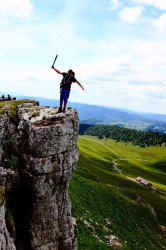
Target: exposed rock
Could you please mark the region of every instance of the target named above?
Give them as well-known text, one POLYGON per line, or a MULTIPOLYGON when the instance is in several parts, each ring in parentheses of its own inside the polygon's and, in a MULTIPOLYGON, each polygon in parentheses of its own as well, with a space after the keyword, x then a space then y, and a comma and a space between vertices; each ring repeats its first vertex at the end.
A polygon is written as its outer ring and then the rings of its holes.
MULTIPOLYGON (((78 135, 79 123, 77 113, 75 109, 69 109, 64 113, 57 114, 57 110, 53 108, 39 107, 33 107, 32 103, 26 104, 18 105, 18 123, 13 126, 9 125, 11 123, 6 113, 1 117, 0 124, 1 128, 0 137, 0 161, 4 168, 5 155, 6 153, 2 144, 5 137, 5 131, 9 132, 12 142, 12 148, 17 155, 19 160, 18 171, 14 168, 13 177, 14 188, 4 180, 3 185, 8 186, 8 193, 10 201, 9 206, 13 211, 16 227, 16 241, 21 250, 27 249, 42 250, 73 250, 77 249, 77 244, 75 236, 71 213, 71 204, 68 193, 69 181, 76 167, 76 163, 78 159, 78 151, 76 143, 78 135)), ((5 248, 7 249, 13 249, 15 248, 5 248)))
POLYGON ((104 222, 106 225, 111 225, 111 222, 107 217, 104 222))
POLYGON ((1 206, 0 204, 0 250, 16 250, 16 247, 15 247, 13 239, 11 238, 6 226, 5 217, 5 207, 3 203, 1 206))
POLYGON ((15 250, 16 248, 14 244, 14 240, 10 234, 7 228, 5 218, 6 211, 5 202, 4 197, 5 199, 5 190, 7 190, 13 180, 15 174, 12 170, 3 168, 4 167, 1 166, 6 164, 6 156, 4 151, 4 147, 3 143, 9 130, 11 131, 11 134, 14 133, 14 125, 11 123, 7 113, 5 112, 4 114, 0 116, 0 250, 15 250))
POLYGON ((162 232, 162 234, 166 240, 166 226, 162 226, 161 224, 160 228, 162 232))
POLYGON ((105 237, 107 241, 107 245, 110 247, 114 246, 115 248, 113 249, 119 250, 123 249, 122 248, 121 244, 119 240, 116 236, 112 235, 108 236, 105 237))
POLYGON ((75 227, 77 225, 77 221, 73 216, 72 218, 72 223, 75 227))

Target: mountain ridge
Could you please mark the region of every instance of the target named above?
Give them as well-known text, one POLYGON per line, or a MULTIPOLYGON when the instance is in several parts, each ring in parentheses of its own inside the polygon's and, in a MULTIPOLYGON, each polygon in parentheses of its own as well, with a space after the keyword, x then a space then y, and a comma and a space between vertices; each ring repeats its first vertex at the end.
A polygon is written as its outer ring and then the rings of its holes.
MULTIPOLYGON (((122 126, 129 128, 135 128, 139 130, 153 130, 158 129, 160 133, 161 132, 166 131, 166 114, 162 114, 148 113, 129 110, 122 108, 118 108, 106 106, 103 106, 92 104, 73 102, 68 101, 68 107, 72 106, 73 107, 77 109, 79 116, 80 122, 83 123, 91 124, 104 123, 113 123, 117 125, 119 124, 122 126)), ((41 106, 51 106, 49 107, 59 106, 59 100, 55 99, 50 99, 42 97, 35 96, 17 95, 18 94, 15 95, 17 99, 31 99, 39 101, 39 102, 41 106)), ((1 91, 0 94, 2 93, 1 91)))

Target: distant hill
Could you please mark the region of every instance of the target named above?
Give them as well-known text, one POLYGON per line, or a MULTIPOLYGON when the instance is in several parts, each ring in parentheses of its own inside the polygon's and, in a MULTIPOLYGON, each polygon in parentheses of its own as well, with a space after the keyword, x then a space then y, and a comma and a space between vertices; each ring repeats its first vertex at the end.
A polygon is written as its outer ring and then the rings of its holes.
POLYGON ((162 114, 164 115, 160 114, 143 114, 140 116, 145 117, 146 117, 146 119, 154 120, 164 122, 166 122, 166 115, 162 114))
MULTIPOLYGON (((132 128, 140 130, 148 130, 157 131, 162 133, 166 133, 166 115, 156 114, 151 113, 149 114, 139 112, 116 108, 110 107, 106 107, 94 105, 80 103, 72 102, 69 101, 68 106, 69 107, 71 106, 77 109, 79 116, 80 122, 83 123, 90 124, 107 123, 114 124, 118 125, 122 127, 132 128)), ((39 101, 40 105, 43 106, 48 106, 52 107, 59 106, 59 100, 53 99, 49 99, 36 96, 32 97, 33 96, 28 96, 18 95, 14 95, 19 99, 34 99, 38 101, 39 101)), ((2 94, 0 91, 0 95, 2 94)))
POLYGON ((100 121, 104 123, 108 123, 117 121, 121 121, 130 122, 136 120, 144 120, 144 118, 140 118, 142 117, 136 114, 131 114, 127 112, 123 111, 121 111, 118 109, 104 107, 93 105, 84 105, 84 106, 79 108, 78 110, 80 117, 80 119, 81 121, 94 120, 100 121))

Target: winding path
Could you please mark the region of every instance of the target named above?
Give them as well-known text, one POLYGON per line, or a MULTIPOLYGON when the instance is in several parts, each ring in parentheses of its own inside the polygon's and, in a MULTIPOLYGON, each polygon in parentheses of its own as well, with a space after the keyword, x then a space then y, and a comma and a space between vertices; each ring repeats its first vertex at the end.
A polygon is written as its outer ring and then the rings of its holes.
MULTIPOLYGON (((134 160, 132 159, 134 158, 127 158, 125 159, 123 158, 114 151, 104 144, 95 140, 87 138, 85 138, 81 137, 81 139, 92 141, 105 147, 106 148, 118 157, 120 159, 114 159, 112 162, 112 164, 114 168, 113 170, 116 171, 120 174, 125 175, 121 172, 123 171, 116 166, 118 165, 117 162, 118 161, 120 160, 121 161, 134 160)), ((85 158, 92 162, 97 163, 95 164, 102 166, 102 167, 105 166, 93 160, 87 156, 86 156, 82 154, 79 155, 81 155, 85 158)), ((151 163, 153 162, 146 159, 134 159, 135 161, 145 161, 151 163)), ((135 181, 135 179, 133 179, 129 177, 128 178, 125 174, 126 178, 127 178, 131 180, 135 181)))

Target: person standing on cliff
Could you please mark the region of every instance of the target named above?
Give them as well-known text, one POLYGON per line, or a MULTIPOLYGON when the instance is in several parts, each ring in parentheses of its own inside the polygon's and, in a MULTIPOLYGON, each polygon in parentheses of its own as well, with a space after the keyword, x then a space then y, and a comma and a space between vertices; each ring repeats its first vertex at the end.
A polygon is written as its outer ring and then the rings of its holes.
POLYGON ((60 106, 58 112, 61 113, 59 112, 64 112, 65 114, 68 99, 70 94, 71 86, 72 83, 76 82, 82 89, 83 91, 84 89, 84 88, 81 84, 75 77, 75 73, 70 69, 67 73, 63 72, 61 72, 53 66, 52 65, 52 69, 54 69, 57 73, 62 75, 63 77, 63 78, 60 84, 60 106))

